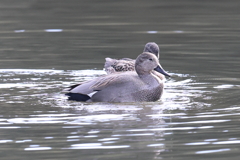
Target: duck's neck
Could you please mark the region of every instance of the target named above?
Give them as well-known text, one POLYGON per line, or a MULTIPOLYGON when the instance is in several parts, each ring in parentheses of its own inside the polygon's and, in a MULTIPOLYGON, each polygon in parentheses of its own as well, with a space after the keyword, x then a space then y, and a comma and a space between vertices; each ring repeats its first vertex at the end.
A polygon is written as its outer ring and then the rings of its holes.
POLYGON ((157 77, 156 77, 151 73, 147 74, 139 74, 139 76, 142 80, 143 81, 149 85, 153 85, 158 83, 157 77))
POLYGON ((137 65, 136 64, 135 68, 138 75, 142 80, 143 81, 147 84, 149 85, 153 85, 157 84, 159 80, 158 81, 159 77, 158 79, 155 75, 153 75, 151 71, 144 71, 144 69, 139 67, 142 67, 137 65))

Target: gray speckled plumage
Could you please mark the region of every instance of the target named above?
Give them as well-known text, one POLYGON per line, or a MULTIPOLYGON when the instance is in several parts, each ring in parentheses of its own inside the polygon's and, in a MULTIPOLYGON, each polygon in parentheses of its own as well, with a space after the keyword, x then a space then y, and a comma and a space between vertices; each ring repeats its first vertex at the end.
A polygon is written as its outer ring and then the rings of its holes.
MULTIPOLYGON (((152 71, 155 70, 167 76, 169 76, 162 68, 159 62, 157 57, 151 53, 147 52, 144 52, 137 57, 135 65, 136 71, 121 72, 107 75, 100 77, 94 79, 72 87, 70 87, 69 93, 65 94, 71 96, 71 94, 78 95, 82 95, 86 96, 91 93, 96 92, 90 97, 84 100, 96 102, 135 102, 150 101, 154 101, 159 100, 161 96, 163 91, 163 83, 160 78, 152 74, 152 71)), ((70 97, 69 99, 73 100, 75 99, 70 97)), ((78 101, 81 101, 81 98, 79 98, 78 101)))
MULTIPOLYGON (((118 59, 120 60, 109 58, 109 57, 104 59, 106 60, 104 67, 104 68, 107 73, 107 74, 111 74, 117 72, 134 71, 135 69, 135 60, 128 58, 118 59)), ((143 52, 147 52, 152 53, 157 56, 158 59, 160 56, 160 50, 158 45, 154 42, 148 42, 145 46, 143 52)), ((165 77, 164 75, 154 71, 152 72, 161 79, 165 79, 165 77)))

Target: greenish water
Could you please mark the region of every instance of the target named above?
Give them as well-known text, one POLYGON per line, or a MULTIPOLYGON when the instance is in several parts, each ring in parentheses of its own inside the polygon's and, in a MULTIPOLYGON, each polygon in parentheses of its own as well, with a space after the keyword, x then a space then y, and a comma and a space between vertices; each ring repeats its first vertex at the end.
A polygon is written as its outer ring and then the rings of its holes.
POLYGON ((0 4, 0 98, 1 111, 0 116, 0 146, 1 160, 19 159, 74 160, 127 160, 172 159, 176 160, 197 159, 226 160, 224 159, 238 160, 240 143, 239 128, 240 102, 239 104, 240 86, 239 28, 240 14, 239 1, 191 1, 187 0, 179 1, 120 1, 72 0, 66 1, 40 0, 24 0, 20 1, 2 0, 0 4), (162 67, 172 75, 165 83, 165 91, 160 101, 147 103, 125 103, 121 104, 68 102, 61 91, 67 86, 105 74, 102 69, 106 57, 119 58, 136 58, 142 51, 145 44, 152 41, 158 43, 161 51, 160 60, 162 67))

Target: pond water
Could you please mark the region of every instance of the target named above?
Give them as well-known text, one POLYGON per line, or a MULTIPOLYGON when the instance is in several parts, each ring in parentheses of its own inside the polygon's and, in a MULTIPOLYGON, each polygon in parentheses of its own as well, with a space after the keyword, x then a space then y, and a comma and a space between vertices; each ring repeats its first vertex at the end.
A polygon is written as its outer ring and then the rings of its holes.
POLYGON ((239 26, 240 18, 239 1, 176 1, 124 1, 71 0, 67 1, 27 0, 17 1, 5 0, 0 2, 0 39, 1 43, 0 56, 0 126, 1 160, 19 159, 74 160, 132 160, 169 159, 180 160, 193 159, 198 160, 202 159, 239 160, 240 136, 239 120, 240 114, 240 76, 239 71, 240 65, 239 26), (159 44, 161 52, 160 61, 163 68, 173 76, 166 80, 163 96, 158 102, 134 103, 86 103, 67 101, 62 91, 67 86, 104 75, 103 66, 106 57, 119 58, 136 58, 142 51, 145 44, 152 41, 159 44))

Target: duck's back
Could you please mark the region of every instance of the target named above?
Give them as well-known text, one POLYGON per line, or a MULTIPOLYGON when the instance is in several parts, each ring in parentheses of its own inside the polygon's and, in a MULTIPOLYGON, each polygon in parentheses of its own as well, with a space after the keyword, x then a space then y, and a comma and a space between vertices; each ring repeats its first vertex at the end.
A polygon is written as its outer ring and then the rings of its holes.
POLYGON ((106 74, 111 74, 117 72, 134 71, 135 69, 135 60, 129 59, 130 58, 118 59, 120 60, 109 58, 104 59, 106 60, 104 67, 106 72, 108 73, 106 74))

